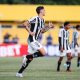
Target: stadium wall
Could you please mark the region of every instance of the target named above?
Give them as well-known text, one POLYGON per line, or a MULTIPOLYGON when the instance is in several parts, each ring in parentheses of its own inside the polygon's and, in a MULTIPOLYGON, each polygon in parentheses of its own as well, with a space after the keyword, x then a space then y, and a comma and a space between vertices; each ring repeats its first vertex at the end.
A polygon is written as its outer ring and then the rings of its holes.
MULTIPOLYGON (((0 21, 21 21, 31 18, 33 15, 34 17, 36 13, 35 10, 38 5, 0 5, 0 21)), ((48 5, 42 5, 45 7, 46 13, 45 20, 48 21, 61 21, 59 22, 64 21, 80 21, 80 16, 79 18, 80 14, 80 6, 68 6, 62 5, 64 6, 59 5, 61 6, 58 6, 54 5, 56 6, 50 5, 52 6, 48 5)))
MULTIPOLYGON (((31 18, 31 17, 36 15, 36 14, 35 10, 38 5, 0 5, 0 23, 1 27, 3 25, 7 26, 5 25, 10 25, 13 27, 9 28, 3 28, 1 29, 2 33, 2 36, 0 38, 0 42, 3 42, 3 36, 8 32, 12 35, 11 38, 12 40, 12 36, 13 38, 16 34, 19 38, 19 43, 26 44, 27 40, 28 34, 24 28, 18 28, 18 24, 19 26, 22 22, 23 21, 28 19, 31 18)), ((80 16, 79 18, 80 14, 80 6, 60 6, 62 5, 58 6, 56 6, 50 5, 52 6, 48 5, 42 5, 45 7, 46 11, 46 16, 44 17, 46 22, 46 23, 50 21, 52 21, 56 27, 54 28, 56 29, 51 30, 48 32, 44 34, 42 43, 45 44, 46 44, 46 38, 50 33, 53 39, 53 44, 56 43, 54 44, 58 44, 58 37, 59 27, 62 26, 64 21, 70 21, 72 25, 72 26, 76 26, 75 25, 80 23, 80 16)), ((71 28, 70 33, 72 34, 73 30, 71 28)), ((70 37, 70 42, 72 38, 72 35, 70 37)))

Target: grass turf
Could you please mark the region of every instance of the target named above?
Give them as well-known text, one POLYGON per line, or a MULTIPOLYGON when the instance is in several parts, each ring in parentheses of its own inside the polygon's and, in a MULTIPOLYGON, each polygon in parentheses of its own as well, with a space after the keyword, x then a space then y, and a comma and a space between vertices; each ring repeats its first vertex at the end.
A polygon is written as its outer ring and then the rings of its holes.
POLYGON ((10 57, 6 58, 0 58, 0 80, 80 80, 80 68, 77 68, 76 65, 76 59, 75 57, 72 61, 72 67, 71 65, 72 69, 72 72, 66 72, 66 67, 65 69, 63 65, 66 60, 67 59, 64 59, 61 67, 61 72, 58 72, 56 71, 57 63, 58 58, 56 57, 47 57, 34 59, 29 66, 25 71, 23 74, 25 76, 22 78, 18 78, 15 76, 17 71, 18 71, 20 67, 22 62, 22 58, 11 58, 13 57, 9 58, 10 57))

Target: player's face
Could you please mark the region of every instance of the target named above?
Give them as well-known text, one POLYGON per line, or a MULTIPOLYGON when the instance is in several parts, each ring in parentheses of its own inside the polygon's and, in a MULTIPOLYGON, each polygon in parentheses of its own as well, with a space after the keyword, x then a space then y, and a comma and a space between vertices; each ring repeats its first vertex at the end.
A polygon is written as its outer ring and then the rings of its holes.
POLYGON ((43 9, 39 12, 44 16, 45 16, 45 9, 43 9))
POLYGON ((72 28, 71 27, 71 25, 69 24, 65 27, 68 29, 72 28))

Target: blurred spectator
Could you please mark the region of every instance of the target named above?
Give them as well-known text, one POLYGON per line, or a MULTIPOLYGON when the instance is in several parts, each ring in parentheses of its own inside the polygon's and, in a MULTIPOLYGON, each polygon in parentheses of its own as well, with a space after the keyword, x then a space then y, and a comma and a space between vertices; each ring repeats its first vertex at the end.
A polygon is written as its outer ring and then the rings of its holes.
POLYGON ((52 42, 52 36, 49 34, 47 38, 47 43, 46 45, 47 55, 49 55, 49 56, 53 55, 54 48, 52 42))
POLYGON ((19 40, 18 36, 15 36, 14 38, 13 36, 12 43, 16 44, 20 41, 19 40))
POLYGON ((46 43, 47 46, 52 45, 52 37, 49 33, 49 36, 47 38, 47 45, 46 43))
POLYGON ((8 33, 7 32, 4 36, 4 41, 2 42, 6 43, 10 43, 10 36, 12 36, 8 33))

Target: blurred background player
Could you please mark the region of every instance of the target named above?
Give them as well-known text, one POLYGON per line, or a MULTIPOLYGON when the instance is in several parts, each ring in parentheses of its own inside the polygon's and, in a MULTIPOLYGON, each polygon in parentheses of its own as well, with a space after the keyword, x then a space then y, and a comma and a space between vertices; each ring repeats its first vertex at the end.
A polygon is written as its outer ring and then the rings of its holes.
POLYGON ((64 56, 66 55, 67 57, 66 66, 67 64, 67 70, 65 71, 70 71, 71 61, 72 56, 71 58, 71 52, 69 44, 69 31, 68 31, 70 28, 71 27, 70 22, 65 22, 64 25, 64 27, 60 29, 59 34, 59 46, 60 56, 58 61, 57 70, 58 71, 60 71, 60 66, 64 56))
POLYGON ((25 22, 22 24, 26 27, 26 31, 27 30, 29 34, 28 41, 28 51, 29 55, 27 55, 24 57, 22 66, 16 75, 18 77, 23 77, 22 74, 25 69, 33 59, 34 58, 40 57, 44 56, 46 52, 42 45, 41 44, 38 40, 40 34, 45 32, 52 28, 53 28, 53 24, 51 23, 49 23, 49 25, 45 27, 44 23, 45 25, 44 21, 43 16, 45 16, 45 10, 43 6, 40 6, 36 8, 36 13, 37 11, 38 16, 36 16, 25 22))
POLYGON ((72 51, 75 55, 76 51, 78 55, 77 63, 77 67, 79 67, 80 65, 80 25, 76 25, 76 31, 75 29, 73 33, 72 44, 72 51))

